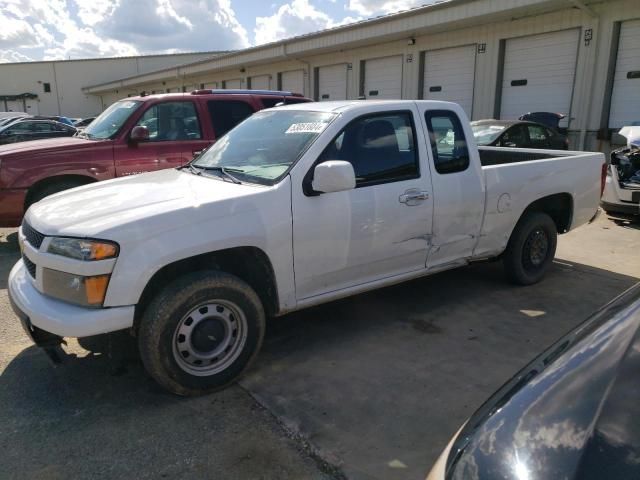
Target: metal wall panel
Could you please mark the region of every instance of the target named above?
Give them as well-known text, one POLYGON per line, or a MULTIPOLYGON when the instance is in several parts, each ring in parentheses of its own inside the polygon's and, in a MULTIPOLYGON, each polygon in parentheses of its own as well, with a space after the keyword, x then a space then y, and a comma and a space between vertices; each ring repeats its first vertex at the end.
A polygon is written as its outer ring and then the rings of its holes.
POLYGON ((270 75, 259 75, 250 77, 250 88, 254 90, 270 90, 270 75))
POLYGON ((635 122, 640 122, 640 20, 622 22, 620 29, 620 35, 616 60, 609 120, 609 128, 620 128, 626 125, 631 125, 635 122))

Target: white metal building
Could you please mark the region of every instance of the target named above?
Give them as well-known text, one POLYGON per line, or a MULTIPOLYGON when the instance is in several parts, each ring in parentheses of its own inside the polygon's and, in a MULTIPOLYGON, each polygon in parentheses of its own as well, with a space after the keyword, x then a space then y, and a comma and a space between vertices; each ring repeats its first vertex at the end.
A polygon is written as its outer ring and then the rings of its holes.
POLYGON ((211 58, 220 52, 196 53, 74 60, 9 63, 0 64, 0 111, 12 111, 46 115, 64 115, 72 117, 83 117, 98 114, 104 109, 100 97, 83 92, 85 86, 157 70, 163 68, 211 58))
POLYGON ((106 106, 118 99, 143 92, 190 91, 197 88, 226 88, 279 89, 299 92, 318 100, 369 98, 421 98, 457 101, 472 118, 513 118, 530 111, 556 111, 567 115, 561 126, 568 128, 573 148, 608 149, 611 131, 631 122, 640 122, 640 0, 448 0, 411 10, 222 55, 206 60, 103 82, 85 81, 84 95, 95 97, 98 104, 106 106))

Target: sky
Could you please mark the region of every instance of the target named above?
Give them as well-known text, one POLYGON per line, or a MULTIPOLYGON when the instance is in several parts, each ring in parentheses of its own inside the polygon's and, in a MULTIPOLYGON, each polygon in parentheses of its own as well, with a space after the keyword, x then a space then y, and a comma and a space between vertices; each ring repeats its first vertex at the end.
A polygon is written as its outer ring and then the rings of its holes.
POLYGON ((0 63, 7 62, 86 58, 200 51, 233 50, 271 42, 429 3, 434 0, 0 0, 0 63))

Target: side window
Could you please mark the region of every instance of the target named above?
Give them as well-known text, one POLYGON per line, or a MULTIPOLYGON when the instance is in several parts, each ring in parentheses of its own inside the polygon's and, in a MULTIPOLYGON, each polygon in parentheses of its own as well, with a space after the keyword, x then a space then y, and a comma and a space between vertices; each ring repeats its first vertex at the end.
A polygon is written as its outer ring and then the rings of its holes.
POLYGON ((56 130, 52 125, 52 124, 47 123, 44 122, 40 123, 36 123, 35 126, 35 132, 50 132, 56 130))
POLYGON ((148 109, 139 120, 137 125, 147 127, 149 131, 149 141, 170 141, 200 139, 201 135, 200 125, 193 102, 168 102, 157 104, 148 109))
POLYGON ((507 129, 507 130, 503 135, 499 146, 508 147, 524 147, 528 145, 528 140, 527 133, 523 125, 516 125, 507 129))
POLYGON ((245 119, 253 114, 254 110, 252 106, 246 102, 238 100, 213 100, 208 102, 208 108, 216 137, 219 138, 245 119))
POLYGON ((10 132, 11 130, 11 134, 14 134, 25 133, 33 130, 33 122, 21 122, 11 127, 10 132))
POLYGON ((446 174, 458 172, 466 170, 469 165, 469 154, 467 144, 460 120, 454 112, 445 110, 436 110, 432 111, 427 111, 425 115, 436 171, 441 174, 446 174))
POLYGON ((283 97, 279 96, 273 96, 271 97, 260 97, 260 99, 262 103, 264 108, 270 108, 274 107, 278 104, 280 103, 284 103, 283 101, 283 97))
POLYGON ((546 128, 535 125, 527 125, 529 137, 532 142, 543 142, 547 140, 546 128))
POLYGON ((292 104, 306 103, 310 102, 306 99, 298 97, 291 97, 287 96, 286 98, 285 96, 284 103, 287 104, 292 104))
POLYGON ((356 177, 356 187, 361 187, 376 184, 398 181, 419 177, 418 157, 415 141, 415 130, 410 112, 394 112, 362 117, 353 121, 329 144, 320 157, 319 162, 331 160, 342 160, 349 161, 353 166, 356 177))

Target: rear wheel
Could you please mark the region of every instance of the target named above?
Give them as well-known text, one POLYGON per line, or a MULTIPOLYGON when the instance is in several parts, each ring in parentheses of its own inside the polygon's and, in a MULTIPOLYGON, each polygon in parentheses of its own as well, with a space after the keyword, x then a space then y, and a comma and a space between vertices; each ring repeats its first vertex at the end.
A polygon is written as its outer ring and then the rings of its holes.
POLYGON ((531 212, 522 217, 514 229, 504 254, 503 261, 507 276, 511 282, 521 285, 529 285, 539 282, 544 276, 554 258, 557 244, 557 230, 554 222, 549 215, 539 212, 531 212))
POLYGON ((164 388, 179 395, 197 395, 221 389, 237 379, 250 364, 257 354, 263 339, 265 327, 265 314, 257 294, 242 280, 232 275, 215 271, 206 271, 185 275, 164 289, 151 303, 142 318, 138 334, 139 348, 142 360, 148 373, 164 388))

